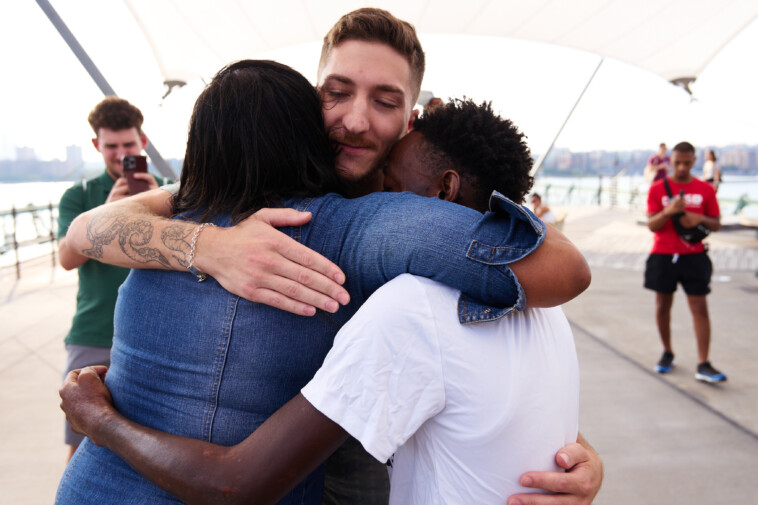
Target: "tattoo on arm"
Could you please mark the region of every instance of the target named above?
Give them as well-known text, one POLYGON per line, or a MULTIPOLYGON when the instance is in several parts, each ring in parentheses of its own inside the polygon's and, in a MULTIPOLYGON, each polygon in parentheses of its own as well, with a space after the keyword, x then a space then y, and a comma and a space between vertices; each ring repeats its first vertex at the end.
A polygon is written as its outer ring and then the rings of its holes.
POLYGON ((110 244, 115 239, 122 228, 126 219, 124 216, 120 216, 107 212, 101 212, 92 217, 87 226, 87 238, 92 245, 91 249, 85 249, 80 252, 90 258, 99 259, 103 257, 103 246, 110 244))
POLYGON ((140 263, 148 263, 155 260, 170 269, 169 260, 162 255, 157 249, 146 246, 152 237, 154 229, 153 223, 148 220, 141 219, 128 222, 124 225, 119 235, 119 244, 123 253, 133 260, 140 263))
POLYGON ((186 268, 188 264, 187 256, 189 255, 191 245, 189 239, 193 231, 192 227, 188 227, 182 223, 168 226, 162 233, 161 236, 162 243, 170 250, 175 251, 172 257, 182 266, 186 268))
POLYGON ((157 249, 146 246, 152 237, 154 229, 153 223, 148 219, 136 217, 131 218, 116 212, 104 212, 94 215, 87 226, 87 239, 93 244, 91 248, 82 250, 82 254, 92 258, 99 259, 103 258, 103 247, 110 244, 117 238, 122 252, 133 261, 140 263, 158 262, 165 267, 170 268, 169 260, 157 249))

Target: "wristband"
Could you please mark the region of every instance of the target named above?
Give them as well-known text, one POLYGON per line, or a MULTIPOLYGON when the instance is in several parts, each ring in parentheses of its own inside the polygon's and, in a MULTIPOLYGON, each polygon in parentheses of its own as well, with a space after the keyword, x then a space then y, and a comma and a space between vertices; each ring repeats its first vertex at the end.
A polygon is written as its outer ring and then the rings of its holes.
POLYGON ((216 225, 212 223, 201 223, 195 230, 192 237, 190 246, 190 250, 188 259, 187 270, 198 278, 198 282, 202 282, 206 280, 208 276, 208 274, 200 272, 193 264, 194 262, 197 240, 199 235, 203 228, 207 226, 215 227, 216 225))

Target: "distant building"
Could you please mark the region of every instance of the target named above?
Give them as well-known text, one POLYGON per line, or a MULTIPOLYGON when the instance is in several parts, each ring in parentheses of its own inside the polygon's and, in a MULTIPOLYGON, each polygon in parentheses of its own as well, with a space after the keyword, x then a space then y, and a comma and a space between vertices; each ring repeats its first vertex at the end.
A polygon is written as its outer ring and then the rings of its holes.
POLYGON ((14 146, 11 141, 9 136, 6 134, 2 134, 0 137, 0 160, 8 160, 13 159, 14 151, 14 146))
MULTIPOLYGON (((615 152, 611 151, 573 152, 566 148, 555 148, 545 160, 542 167, 544 173, 556 175, 595 176, 595 175, 612 176, 624 171, 626 175, 641 175, 649 157, 654 151, 639 150, 615 152)), ((748 175, 758 173, 758 146, 733 145, 715 148, 718 158, 718 163, 725 172, 748 175)), ((693 170, 697 176, 701 173, 705 155, 705 150, 712 148, 700 146, 697 149, 697 160, 693 170)))
POLYGON ((32 161, 36 160, 36 154, 33 148, 29 147, 16 147, 16 160, 21 161, 32 161))
POLYGON ((83 166, 83 161, 82 150, 81 146, 73 145, 66 147, 66 168, 71 171, 77 170, 83 166))

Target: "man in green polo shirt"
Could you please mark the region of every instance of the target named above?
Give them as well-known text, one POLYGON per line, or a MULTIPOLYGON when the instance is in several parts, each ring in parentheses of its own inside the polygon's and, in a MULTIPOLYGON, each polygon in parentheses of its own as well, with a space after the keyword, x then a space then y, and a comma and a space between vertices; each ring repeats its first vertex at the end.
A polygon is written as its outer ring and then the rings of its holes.
MULTIPOLYGON (((105 165, 105 171, 97 177, 77 183, 63 194, 59 206, 58 233, 59 257, 61 265, 67 270, 78 268, 79 286, 77 297, 77 309, 69 332, 65 339, 68 357, 64 378, 70 370, 90 365, 109 365, 113 331, 113 317, 118 288, 127 276, 129 269, 112 266, 92 260, 67 246, 65 235, 72 221, 80 214, 104 203, 119 200, 129 195, 128 184, 123 176, 122 159, 124 155, 139 155, 147 144, 147 138, 141 130, 143 116, 140 110, 125 100, 115 97, 107 97, 94 108, 89 115, 88 120, 96 136, 92 141, 95 148, 102 154, 105 165)), ((69 460, 84 437, 73 432, 66 422, 65 443, 70 446, 69 460)), ((134 177, 146 180, 152 190, 159 185, 152 175, 139 173, 134 177)))

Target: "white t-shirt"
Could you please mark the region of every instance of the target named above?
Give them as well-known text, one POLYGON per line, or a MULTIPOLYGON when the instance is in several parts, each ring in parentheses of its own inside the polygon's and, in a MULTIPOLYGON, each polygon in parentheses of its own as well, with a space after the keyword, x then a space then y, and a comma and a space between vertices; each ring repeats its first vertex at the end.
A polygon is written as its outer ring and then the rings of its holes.
POLYGON ((714 174, 716 165, 713 161, 707 159, 704 163, 702 171, 702 180, 707 181, 715 178, 714 174))
POLYGON ((554 214, 552 210, 548 210, 547 212, 543 214, 540 218, 544 223, 548 224, 552 224, 556 222, 557 218, 555 214, 554 214))
POLYGON ((554 459, 556 451, 577 439, 579 376, 573 335, 561 309, 532 309, 491 322, 462 326, 457 319, 458 291, 430 280, 405 274, 379 289, 340 331, 321 369, 302 391, 310 403, 361 442, 368 452, 383 463, 395 454, 391 476, 391 504, 423 504, 504 503, 509 495, 526 490, 518 485, 520 474, 530 470, 559 471, 554 459))

